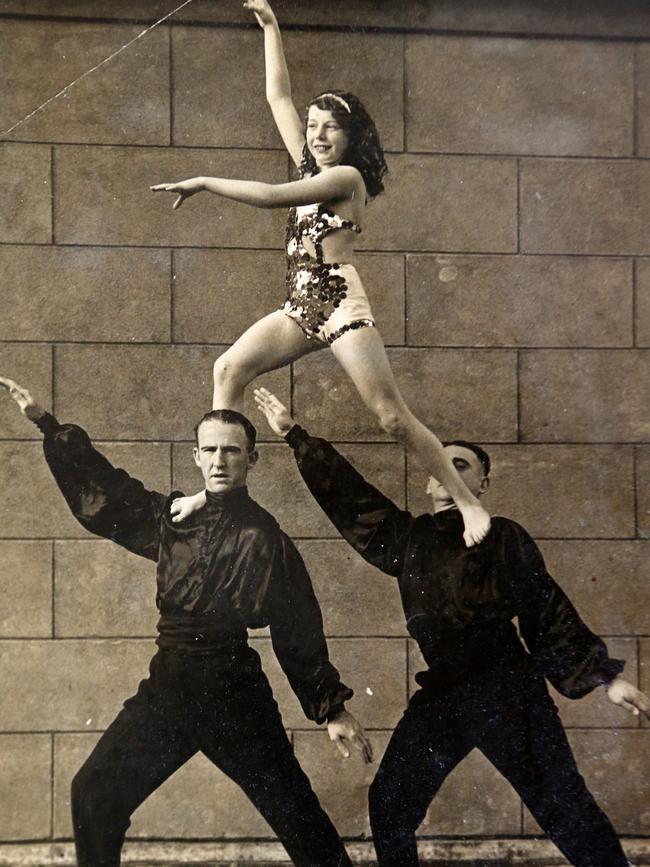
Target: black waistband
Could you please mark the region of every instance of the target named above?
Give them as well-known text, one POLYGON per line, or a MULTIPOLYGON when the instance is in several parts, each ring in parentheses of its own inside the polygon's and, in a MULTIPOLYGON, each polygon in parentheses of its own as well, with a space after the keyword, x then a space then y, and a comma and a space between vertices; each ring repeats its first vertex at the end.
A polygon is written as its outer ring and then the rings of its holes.
POLYGON ((422 687, 437 690, 469 679, 496 666, 507 665, 511 662, 525 660, 527 655, 512 622, 493 622, 472 627, 450 634, 443 639, 435 642, 418 642, 429 667, 427 671, 416 673, 415 680, 422 687))
POLYGON ((248 637, 246 629, 241 626, 227 626, 213 618, 205 617, 182 617, 171 615, 162 615, 157 625, 158 635, 156 642, 161 649, 187 654, 207 655, 234 654, 248 647, 248 637))

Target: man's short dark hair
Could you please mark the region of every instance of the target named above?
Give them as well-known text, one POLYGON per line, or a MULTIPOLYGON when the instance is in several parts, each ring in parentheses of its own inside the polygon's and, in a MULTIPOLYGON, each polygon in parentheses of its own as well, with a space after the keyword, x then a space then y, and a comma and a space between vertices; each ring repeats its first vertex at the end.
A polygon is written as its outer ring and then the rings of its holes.
POLYGON ((491 463, 489 455, 482 447, 475 443, 459 439, 447 441, 443 443, 444 447, 455 445, 465 448, 473 452, 479 459, 483 467, 485 476, 488 477, 490 473, 491 463))
POLYGON ((257 432, 254 426, 247 417, 237 411, 226 409, 218 409, 207 412, 200 420, 194 429, 196 442, 198 447, 198 436, 199 428, 205 423, 211 421, 219 421, 229 424, 238 425, 242 427, 245 433, 247 440, 250 453, 255 449, 257 432))

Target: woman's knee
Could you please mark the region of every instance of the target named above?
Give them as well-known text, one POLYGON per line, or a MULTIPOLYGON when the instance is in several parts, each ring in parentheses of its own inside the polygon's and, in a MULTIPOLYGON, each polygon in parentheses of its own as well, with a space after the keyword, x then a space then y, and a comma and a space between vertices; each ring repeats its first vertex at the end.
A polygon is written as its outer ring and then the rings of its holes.
POLYGON ((402 443, 407 437, 410 425, 410 416, 409 411, 392 402, 381 402, 374 405, 372 409, 382 429, 392 438, 402 443))
POLYGON ((239 385, 244 386, 248 384, 246 380, 246 371, 243 365, 239 363, 226 352, 215 361, 213 368, 214 384, 218 387, 223 387, 229 385, 239 385))

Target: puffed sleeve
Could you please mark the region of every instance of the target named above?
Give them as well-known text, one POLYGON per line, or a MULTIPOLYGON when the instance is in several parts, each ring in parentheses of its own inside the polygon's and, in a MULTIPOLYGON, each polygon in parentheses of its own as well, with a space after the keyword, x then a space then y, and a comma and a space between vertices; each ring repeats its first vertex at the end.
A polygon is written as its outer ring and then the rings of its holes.
POLYGON ((511 521, 511 535, 508 548, 510 574, 514 583, 514 596, 518 599, 517 610, 520 630, 537 668, 562 695, 574 699, 582 697, 599 685, 607 684, 623 670, 624 662, 609 657, 605 643, 587 627, 566 595, 547 571, 542 555, 534 541, 522 527, 511 521))
POLYGON ((296 424, 285 438, 292 449, 300 472, 311 493, 342 536, 363 558, 387 574, 398 578, 402 571, 407 540, 414 521, 410 513, 397 507, 394 503, 366 481, 360 473, 326 440, 313 437, 296 424))
POLYGON ((275 653, 306 716, 320 724, 343 708, 343 703, 352 697, 353 691, 341 682, 338 671, 329 659, 321 612, 305 564, 295 546, 284 533, 280 534, 268 609, 272 642, 275 653))
POLYGON ((155 562, 158 558, 160 517, 166 501, 165 495, 147 490, 141 482, 131 477, 123 470, 115 467, 94 448, 87 433, 81 428, 72 424, 60 424, 51 414, 46 414, 37 424, 44 434, 44 454, 51 471, 74 517, 90 532, 111 540, 132 552, 155 562))

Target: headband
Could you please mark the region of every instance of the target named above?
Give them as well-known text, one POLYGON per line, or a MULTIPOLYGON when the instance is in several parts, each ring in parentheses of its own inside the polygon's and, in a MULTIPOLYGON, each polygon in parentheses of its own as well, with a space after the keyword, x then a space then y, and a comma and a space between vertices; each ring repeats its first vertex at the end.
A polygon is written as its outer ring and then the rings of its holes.
POLYGON ((347 112, 351 114, 351 109, 348 103, 340 96, 336 94, 330 92, 326 92, 315 98, 317 99, 328 98, 333 99, 344 107, 347 112))

